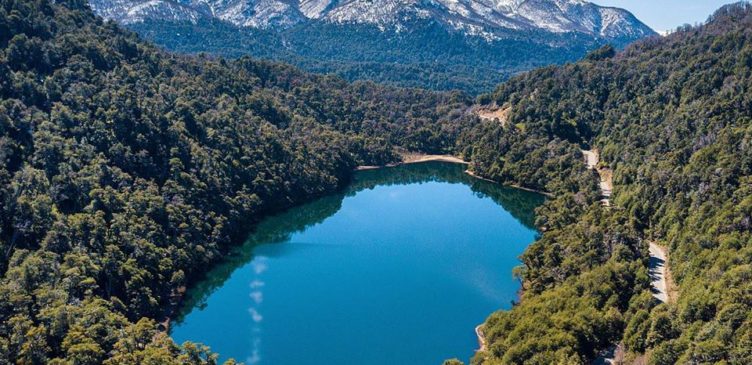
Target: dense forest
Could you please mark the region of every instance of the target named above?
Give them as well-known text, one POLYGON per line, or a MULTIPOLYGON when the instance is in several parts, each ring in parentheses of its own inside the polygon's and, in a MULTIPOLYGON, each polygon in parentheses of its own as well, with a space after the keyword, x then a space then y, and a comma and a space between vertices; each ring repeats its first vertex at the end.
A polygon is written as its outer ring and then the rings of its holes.
MULTIPOLYGON (((335 74, 350 81, 367 80, 403 87, 418 87, 435 90, 460 90, 473 94, 490 91, 499 83, 520 72, 551 64, 574 61, 607 41, 578 34, 556 34, 545 32, 528 32, 522 37, 510 34, 499 40, 487 40, 478 36, 468 36, 461 32, 454 32, 435 22, 414 21, 399 31, 389 29, 385 31, 374 25, 364 24, 332 24, 320 21, 312 21, 279 31, 240 27, 218 20, 201 20, 196 23, 149 20, 142 22, 127 25, 148 40, 172 51, 195 54, 203 52, 233 58, 245 55, 292 64, 310 72, 335 74)), ((634 39, 620 41, 621 47, 634 39)))
POLYGON ((467 113, 472 103, 466 95, 396 88, 303 73, 292 67, 242 58, 231 61, 207 56, 187 57, 161 52, 132 33, 93 16, 84 0, 4 0, 0 6, 0 202, 0 363, 41 364, 214 364, 217 358, 201 345, 176 345, 158 326, 189 284, 223 256, 264 215, 343 188, 357 164, 379 165, 397 160, 395 148, 462 155, 476 174, 502 182, 554 193, 537 211, 535 223, 542 235, 522 256, 523 264, 517 271, 525 290, 514 309, 492 314, 482 328, 489 346, 472 360, 477 364, 575 364, 590 362, 599 352, 620 342, 631 358, 641 358, 653 364, 694 363, 752 364, 752 6, 742 3, 721 8, 704 26, 679 28, 673 35, 637 42, 619 53, 607 46, 572 64, 548 67, 517 76, 477 101, 511 109, 507 121, 481 121, 467 113), (665 305, 650 296, 647 240, 666 246, 678 293, 665 305), (604 163, 614 171, 614 194, 611 208, 601 206, 596 173, 584 167, 582 148, 599 148, 604 163))
POLYGON ((720 8, 702 27, 682 27, 668 37, 638 42, 617 54, 610 46, 599 50, 577 63, 541 69, 517 77, 478 99, 482 102, 512 108, 505 125, 494 121, 480 124, 463 135, 460 145, 466 157, 472 158, 477 174, 556 193, 538 212, 537 223, 544 235, 523 254, 524 265, 517 272, 525 281, 521 302, 510 311, 493 314, 483 327, 490 346, 475 357, 474 364, 554 364, 587 362, 605 348, 620 343, 627 353, 627 360, 640 360, 652 364, 752 364, 752 6, 744 2, 720 8), (651 298, 646 268, 647 243, 650 239, 670 249, 669 266, 677 286, 668 305, 651 298), (611 209, 599 206, 592 187, 580 179, 583 175, 596 182, 595 173, 571 164, 582 163, 579 148, 598 148, 604 165, 614 170, 614 195, 611 209))
POLYGON ((459 131, 454 120, 461 119, 471 101, 461 94, 438 94, 412 89, 396 89, 368 83, 351 84, 334 77, 312 76, 286 66, 242 58, 235 61, 169 55, 143 42, 136 35, 95 17, 84 0, 7 0, 0 7, 0 227, 0 363, 39 364, 214 363, 214 357, 197 345, 176 346, 155 324, 167 315, 188 284, 222 256, 230 244, 243 240, 249 227, 263 215, 339 189, 350 180, 352 168, 360 164, 377 165, 395 161, 394 147, 437 152, 450 152, 459 131))

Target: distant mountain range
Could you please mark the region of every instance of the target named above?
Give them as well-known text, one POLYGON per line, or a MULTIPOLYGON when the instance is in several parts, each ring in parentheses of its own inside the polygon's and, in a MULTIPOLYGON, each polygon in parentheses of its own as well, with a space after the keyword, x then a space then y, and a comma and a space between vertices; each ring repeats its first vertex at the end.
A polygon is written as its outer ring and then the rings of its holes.
POLYGON ((331 23, 373 24, 383 29, 390 28, 399 31, 409 26, 409 22, 415 19, 429 19, 437 21, 450 29, 461 31, 469 35, 479 35, 493 39, 502 37, 510 32, 541 30, 556 33, 573 32, 620 42, 628 41, 655 33, 626 10, 600 6, 581 0, 351 0, 170 0, 91 0, 92 8, 101 16, 127 24, 153 20, 185 21, 196 22, 200 19, 216 18, 236 25, 270 29, 284 29, 312 20, 319 20, 331 23))
POLYGON ((514 73, 539 66, 578 59, 590 50, 609 42, 619 47, 656 33, 626 10, 600 6, 581 0, 193 0, 89 0, 93 10, 100 15, 127 25, 167 48, 187 52, 207 52, 229 56, 250 55, 289 62, 312 71, 337 73, 348 79, 368 79, 402 85, 442 89, 457 88, 472 92, 483 91, 514 73))

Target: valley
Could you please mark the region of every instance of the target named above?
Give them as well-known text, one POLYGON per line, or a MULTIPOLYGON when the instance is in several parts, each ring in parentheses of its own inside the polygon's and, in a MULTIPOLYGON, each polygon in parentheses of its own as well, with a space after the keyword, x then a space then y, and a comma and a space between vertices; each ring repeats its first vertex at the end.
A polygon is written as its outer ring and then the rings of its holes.
POLYGON ((300 363, 381 364, 386 362, 439 363, 450 356, 470 360, 476 341, 472 328, 500 305, 509 308, 516 299, 519 283, 510 275, 518 257, 536 234, 528 215, 543 199, 537 195, 474 179, 464 175, 464 165, 442 162, 421 163, 355 173, 353 184, 343 192, 323 198, 262 221, 242 246, 228 255, 226 261, 190 290, 183 315, 175 321, 171 334, 178 342, 187 340, 204 342, 224 357, 232 357, 246 363, 296 364, 300 363), (523 211, 528 214, 516 216, 510 214, 523 211))
MULTIPOLYGON (((375 363, 514 364, 588 364, 616 348, 624 361, 657 364, 752 364, 752 260, 752 5, 745 1, 722 6, 702 24, 681 26, 663 38, 637 33, 622 45, 609 46, 602 27, 562 32, 528 28, 540 23, 518 6, 509 17, 481 21, 511 22, 525 30, 497 43, 465 32, 476 15, 454 16, 441 1, 423 18, 388 17, 405 30, 390 33, 384 23, 344 23, 354 13, 333 4, 259 2, 275 12, 228 12, 229 19, 203 19, 213 4, 123 1, 97 11, 159 16, 126 24, 142 33, 212 53, 189 55, 163 49, 125 27, 97 16, 85 0, 8 0, 0 3, 0 288, 0 362, 12 364, 207 365, 256 362, 254 351, 290 363, 362 360, 375 363), (382 55, 346 77, 311 73, 289 65, 247 56, 246 46, 277 53, 278 34, 286 34, 315 52, 343 55, 342 71, 366 54, 382 55), (495 60, 481 67, 501 71, 486 79, 471 68, 443 73, 439 69, 471 64, 491 53, 511 69, 501 70, 495 60), (158 323, 171 315, 178 297, 184 300, 168 334, 158 323), (390 53, 394 48, 407 50, 417 39, 428 48, 414 52, 390 53), (330 44, 357 45, 354 57, 330 44), (505 56, 513 54, 528 61, 513 66, 505 56), (185 39, 174 36, 177 29, 196 31, 185 39), (180 10, 198 18, 171 20, 180 10), (430 42, 451 33, 453 42, 430 42), (546 198, 521 189, 547 192, 546 198), (387 62, 390 70, 374 75, 387 62)), ((540 0, 536 9, 572 20, 566 9, 601 11, 583 1, 540 0)), ((396 10, 384 2, 351 2, 350 6, 396 10)), ((423 2, 406 4, 408 14, 426 14, 423 2)))

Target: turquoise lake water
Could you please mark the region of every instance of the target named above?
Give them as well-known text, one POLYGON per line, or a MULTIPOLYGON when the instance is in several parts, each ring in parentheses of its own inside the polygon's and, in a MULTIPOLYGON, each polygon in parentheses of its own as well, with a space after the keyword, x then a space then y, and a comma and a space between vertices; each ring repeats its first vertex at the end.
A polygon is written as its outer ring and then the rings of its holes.
POLYGON ((463 165, 430 162, 356 173, 353 183, 343 193, 323 198, 262 221, 244 244, 230 253, 225 261, 207 274, 204 280, 189 289, 181 316, 174 321, 171 333, 177 342, 191 341, 204 343, 220 354, 222 360, 232 357, 247 364, 291 365, 312 364, 439 364, 447 358, 469 359, 478 345, 474 330, 493 311, 510 308, 517 295, 519 283, 512 275, 512 269, 519 264, 518 257, 535 238, 533 209, 543 201, 541 195, 510 189, 463 175, 463 165))

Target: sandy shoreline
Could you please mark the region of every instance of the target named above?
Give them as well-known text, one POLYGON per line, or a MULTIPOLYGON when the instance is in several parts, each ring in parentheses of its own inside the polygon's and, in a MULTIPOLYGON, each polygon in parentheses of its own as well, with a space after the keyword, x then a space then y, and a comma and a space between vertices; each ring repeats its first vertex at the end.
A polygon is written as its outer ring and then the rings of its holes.
POLYGON ((487 349, 486 340, 485 336, 482 331, 482 327, 483 325, 482 324, 475 327, 475 332, 478 339, 479 345, 479 349, 475 351, 479 352, 486 351, 487 349))
POLYGON ((470 163, 458 157, 450 155, 430 155, 420 154, 409 153, 405 154, 402 154, 403 160, 405 164, 426 162, 433 161, 449 162, 451 163, 468 164, 470 163))
POLYGON ((402 161, 400 162, 389 164, 382 166, 376 166, 370 165, 358 166, 354 169, 357 171, 370 170, 397 166, 401 165, 434 161, 464 164, 469 164, 469 162, 465 161, 458 157, 450 155, 436 155, 413 153, 401 153, 402 161))

